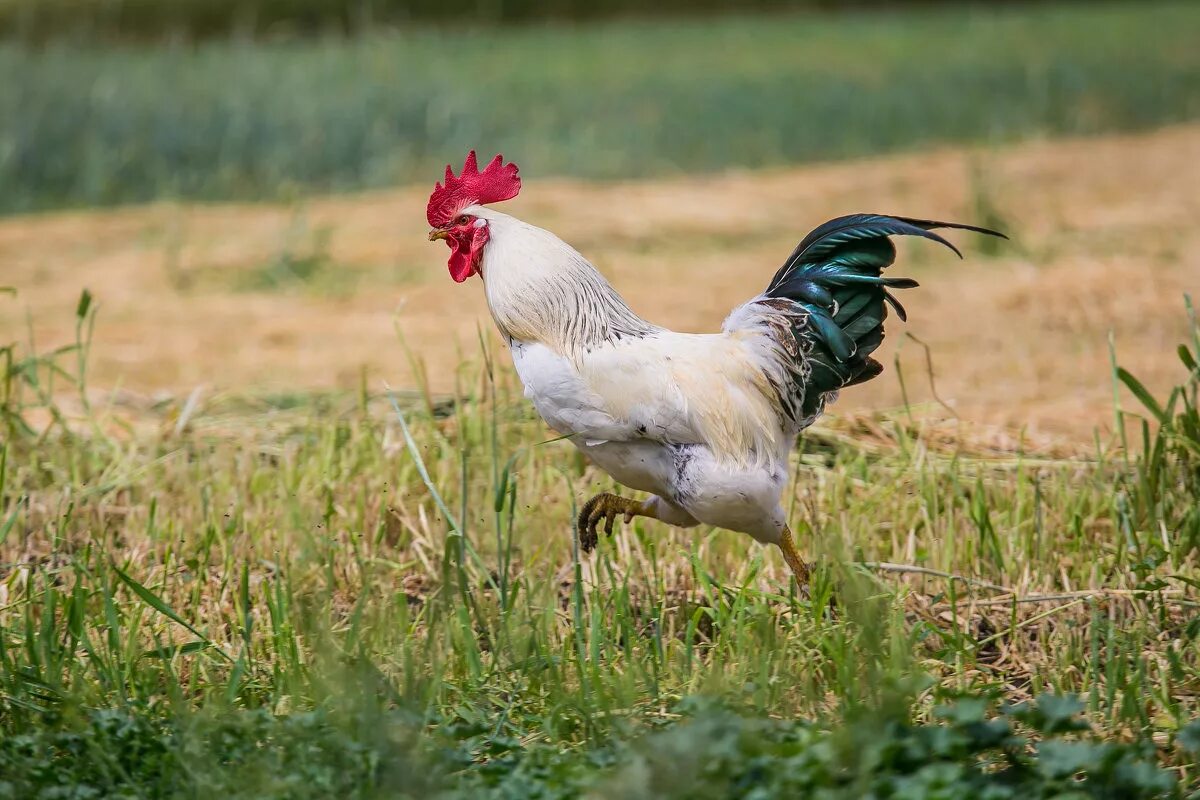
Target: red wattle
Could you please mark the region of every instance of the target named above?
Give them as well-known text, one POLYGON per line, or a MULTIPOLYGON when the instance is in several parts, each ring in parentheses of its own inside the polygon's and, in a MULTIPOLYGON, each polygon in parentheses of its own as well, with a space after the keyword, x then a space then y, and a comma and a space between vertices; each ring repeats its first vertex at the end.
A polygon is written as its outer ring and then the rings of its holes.
POLYGON ((474 274, 478 274, 483 249, 489 238, 487 225, 477 226, 472 224, 468 227, 453 229, 445 239, 451 250, 448 266, 452 278, 455 282, 462 283, 474 274))
POLYGON ((474 271, 471 261, 471 256, 468 252, 464 252, 457 243, 452 240, 451 253, 448 263, 450 274, 453 280, 458 283, 462 283, 470 277, 474 271))

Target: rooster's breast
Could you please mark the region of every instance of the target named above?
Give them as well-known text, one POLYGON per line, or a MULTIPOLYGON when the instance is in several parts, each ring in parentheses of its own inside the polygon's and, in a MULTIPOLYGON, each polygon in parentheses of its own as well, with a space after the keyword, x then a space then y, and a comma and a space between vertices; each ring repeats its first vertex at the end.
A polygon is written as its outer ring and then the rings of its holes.
POLYGON ((607 400, 587 385, 572 361, 540 343, 512 341, 511 348, 515 366, 525 388, 525 395, 545 422, 556 431, 569 437, 589 459, 619 482, 631 488, 658 493, 669 493, 676 472, 671 446, 647 437, 645 427, 623 415, 618 418, 608 407, 607 400))
POLYGON ((515 341, 510 344, 515 367, 524 387, 524 393, 547 424, 562 435, 577 435, 592 440, 621 440, 627 438, 628 426, 615 418, 604 408, 603 400, 584 383, 571 360, 540 343, 515 341))

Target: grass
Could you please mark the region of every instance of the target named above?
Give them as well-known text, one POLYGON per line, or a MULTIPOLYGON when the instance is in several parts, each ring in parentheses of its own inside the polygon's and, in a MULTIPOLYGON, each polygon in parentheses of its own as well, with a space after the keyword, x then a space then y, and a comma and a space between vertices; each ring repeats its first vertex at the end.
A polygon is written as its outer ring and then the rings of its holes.
POLYGON ((995 142, 1032 137, 1141 129, 1200 116, 1200 60, 1193 42, 1200 15, 1194 3, 1079 4, 894 14, 767 16, 678 23, 622 22, 590 27, 416 30, 345 39, 109 47, 67 41, 38 48, 0 43, 0 72, 22 78, 0 84, 0 212, 136 202, 159 198, 285 198, 313 190, 342 190, 424 180, 471 147, 502 151, 522 164, 530 177, 559 174, 596 178, 687 173, 857 156, 946 142, 995 142))
POLYGON ((804 439, 790 492, 792 525, 822 562, 811 603, 794 594, 778 556, 733 533, 633 524, 584 557, 571 536, 574 501, 610 484, 533 418, 512 373, 488 354, 459 368, 456 396, 436 403, 425 394, 217 399, 131 412, 87 402, 86 369, 95 304, 86 293, 76 309, 76 342, 54 354, 13 345, 0 350, 4 438, 0 462, 0 797, 128 795, 133 796, 508 796, 775 796, 822 790, 833 796, 910 796, 1020 796, 1169 797, 1196 778, 1200 685, 1197 604, 1200 503, 1199 329, 1180 348, 1180 387, 1155 398, 1123 369, 1112 374, 1144 403, 1143 443, 1053 457, 1023 448, 1001 451, 962 430, 949 436, 905 412, 832 420, 804 439))

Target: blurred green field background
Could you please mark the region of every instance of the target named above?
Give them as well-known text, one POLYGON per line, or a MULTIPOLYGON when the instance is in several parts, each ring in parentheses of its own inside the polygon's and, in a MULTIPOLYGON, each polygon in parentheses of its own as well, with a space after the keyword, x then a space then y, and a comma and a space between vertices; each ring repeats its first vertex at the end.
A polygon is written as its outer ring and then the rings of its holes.
POLYGON ((227 38, 199 44, 69 42, 0 44, 0 74, 19 77, 0 84, 0 213, 115 204, 159 199, 274 199, 426 180, 432 172, 473 146, 504 151, 534 177, 552 174, 605 178, 681 173, 858 156, 946 142, 1005 142, 1028 137, 1135 130, 1200 117, 1200 3, 932 8, 918 13, 805 14, 665 22, 623 21, 585 27, 563 26, 431 29, 280 41, 227 38))
MULTIPOLYGON (((272 36, 321 33, 357 33, 382 25, 403 25, 416 22, 446 25, 550 21, 581 21, 615 17, 673 18, 731 12, 877 10, 961 4, 962 0, 662 0, 651 5, 637 0, 462 0, 451 7, 434 0, 0 0, 0 34, 31 40, 68 35, 114 39, 142 39, 169 36, 197 39, 231 35, 272 36)), ((1029 4, 1035 0, 991 0, 991 5, 1029 4)))

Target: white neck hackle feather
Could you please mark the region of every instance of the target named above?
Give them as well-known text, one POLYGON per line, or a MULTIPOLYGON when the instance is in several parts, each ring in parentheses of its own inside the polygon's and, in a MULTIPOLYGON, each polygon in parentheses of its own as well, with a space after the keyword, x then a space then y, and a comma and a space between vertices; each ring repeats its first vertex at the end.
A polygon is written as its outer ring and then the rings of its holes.
POLYGON ((651 335, 660 329, 637 316, 599 271, 574 249, 550 232, 486 207, 473 205, 461 213, 487 220, 489 236, 480 265, 487 301, 494 320, 503 335, 511 339, 545 344, 564 356, 574 357, 605 343, 651 335))

